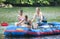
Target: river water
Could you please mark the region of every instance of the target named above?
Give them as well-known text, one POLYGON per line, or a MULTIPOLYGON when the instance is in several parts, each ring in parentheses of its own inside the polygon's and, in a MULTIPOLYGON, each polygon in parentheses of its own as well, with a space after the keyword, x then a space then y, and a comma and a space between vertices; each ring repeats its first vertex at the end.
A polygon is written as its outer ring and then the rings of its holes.
POLYGON ((4 39, 60 39, 60 35, 52 35, 54 36, 50 36, 40 37, 21 37, 17 38, 15 37, 9 38, 11 37, 7 38, 9 37, 4 37, 4 39))
MULTIPOLYGON (((48 21, 52 19, 54 21, 59 20, 60 23, 60 7, 56 8, 55 6, 55 8, 53 7, 49 8, 48 6, 48 8, 44 7, 40 10, 44 13, 42 14, 45 15, 47 17, 48 21), (46 11, 46 9, 47 9, 47 10, 46 11), (52 14, 51 15, 51 13, 52 13, 52 14)), ((10 38, 6 38, 4 35, 4 31, 6 27, 4 27, 0 26, 0 39, 60 39, 60 35, 47 36, 42 37, 44 36, 40 37, 28 37, 30 38, 26 37, 20 37, 18 38, 14 37, 10 38)), ((30 15, 30 19, 32 14, 33 13, 35 12, 29 12, 30 10, 28 12, 30 13, 29 17, 30 15)), ((32 11, 35 10, 31 8, 32 11)), ((30 9, 28 8, 30 7, 26 8, 26 9, 30 9)), ((24 6, 23 10, 25 8, 24 6)), ((8 17, 10 15, 9 13, 8 17)), ((2 15, 2 14, 1 13, 1 15, 2 15)), ((14 15, 14 14, 13 13, 13 15, 14 15)))
POLYGON ((23 37, 17 38, 4 38, 7 39, 60 39, 60 35, 54 35, 56 36, 51 36, 39 37, 33 37, 27 38, 29 37, 25 37, 21 38, 23 37))

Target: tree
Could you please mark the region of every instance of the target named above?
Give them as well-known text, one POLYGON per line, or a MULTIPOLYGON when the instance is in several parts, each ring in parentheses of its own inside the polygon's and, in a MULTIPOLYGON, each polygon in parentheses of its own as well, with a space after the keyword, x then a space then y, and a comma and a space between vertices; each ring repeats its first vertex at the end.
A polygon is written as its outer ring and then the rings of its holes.
MULTIPOLYGON (((54 4, 58 5, 60 2, 60 0, 6 0, 6 2, 14 4, 27 4, 31 5, 35 4, 46 5, 56 5, 54 4)), ((2 0, 0 0, 0 1, 1 1, 2 0)))
POLYGON ((0 3, 2 3, 7 0, 0 0, 0 3))

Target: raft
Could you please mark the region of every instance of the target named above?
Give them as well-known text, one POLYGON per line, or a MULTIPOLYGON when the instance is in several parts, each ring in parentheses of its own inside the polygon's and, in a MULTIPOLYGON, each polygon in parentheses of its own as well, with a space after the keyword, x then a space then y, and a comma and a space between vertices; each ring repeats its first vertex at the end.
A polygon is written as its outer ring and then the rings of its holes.
POLYGON ((20 26, 10 25, 7 26, 5 32, 4 30, 4 35, 7 36, 42 36, 49 35, 60 34, 60 22, 49 22, 51 23, 44 24, 40 26, 39 25, 37 29, 32 29, 34 28, 30 29, 29 28, 20 26))

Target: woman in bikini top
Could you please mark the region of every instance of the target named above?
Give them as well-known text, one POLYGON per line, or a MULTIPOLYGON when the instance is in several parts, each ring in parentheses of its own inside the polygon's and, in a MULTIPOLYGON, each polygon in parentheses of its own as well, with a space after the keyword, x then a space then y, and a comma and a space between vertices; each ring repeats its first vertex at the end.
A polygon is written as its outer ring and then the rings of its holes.
POLYGON ((25 18, 23 14, 23 10, 22 9, 19 13, 18 18, 19 21, 26 19, 25 18))

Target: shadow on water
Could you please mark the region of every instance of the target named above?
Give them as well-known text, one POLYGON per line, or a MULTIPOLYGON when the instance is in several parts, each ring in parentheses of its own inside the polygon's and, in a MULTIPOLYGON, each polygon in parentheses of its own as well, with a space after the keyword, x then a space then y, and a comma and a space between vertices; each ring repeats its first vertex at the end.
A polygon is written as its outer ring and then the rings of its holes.
POLYGON ((4 39, 60 39, 60 35, 51 35, 53 36, 48 36, 36 37, 4 37, 4 39))

